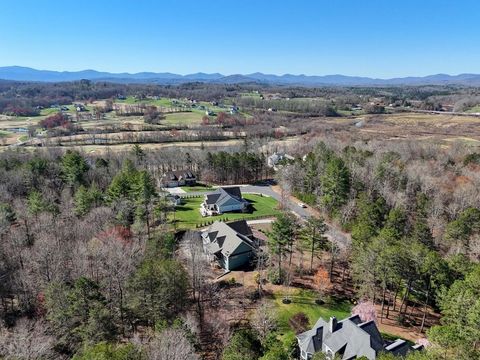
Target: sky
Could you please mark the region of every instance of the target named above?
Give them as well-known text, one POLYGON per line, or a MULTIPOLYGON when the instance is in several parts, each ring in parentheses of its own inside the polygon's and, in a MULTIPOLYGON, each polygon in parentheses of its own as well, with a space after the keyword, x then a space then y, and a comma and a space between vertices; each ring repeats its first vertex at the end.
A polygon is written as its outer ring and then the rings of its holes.
POLYGON ((199 72, 230 74, 261 72, 275 74, 299 74, 316 75, 339 74, 383 78, 439 74, 480 73, 480 0, 223 0, 81 0, 0 0, 0 66, 17 65, 49 70, 70 71, 89 69, 114 72, 170 72, 184 74, 199 72))

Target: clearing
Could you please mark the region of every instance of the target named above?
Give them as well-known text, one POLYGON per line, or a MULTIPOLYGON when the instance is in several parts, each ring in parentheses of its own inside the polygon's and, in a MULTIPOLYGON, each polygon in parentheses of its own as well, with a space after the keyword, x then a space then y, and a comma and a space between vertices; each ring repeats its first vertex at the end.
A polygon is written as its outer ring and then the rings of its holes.
POLYGON ((252 204, 253 211, 249 213, 226 213, 218 216, 204 217, 200 214, 200 206, 204 199, 203 196, 182 199, 183 204, 176 207, 176 210, 174 214, 175 220, 174 220, 179 228, 193 228, 208 222, 219 220, 230 221, 244 219, 252 219, 271 216, 273 217, 279 214, 279 210, 277 210, 278 203, 274 198, 270 197, 253 194, 245 194, 242 196, 252 204))

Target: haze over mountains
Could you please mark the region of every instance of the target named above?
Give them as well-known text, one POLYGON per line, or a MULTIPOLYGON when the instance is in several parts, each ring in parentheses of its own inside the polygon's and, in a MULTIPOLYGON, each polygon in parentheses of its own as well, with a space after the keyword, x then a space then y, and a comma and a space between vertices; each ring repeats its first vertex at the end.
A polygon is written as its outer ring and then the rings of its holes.
POLYGON ((64 71, 39 70, 31 68, 16 66, 0 67, 0 79, 7 80, 22 81, 53 82, 74 81, 84 79, 95 81, 107 81, 125 83, 179 84, 190 82, 221 83, 227 84, 242 83, 257 83, 279 85, 317 86, 328 85, 370 86, 381 85, 440 85, 451 84, 480 86, 480 74, 463 74, 457 75, 439 74, 422 77, 409 77, 385 79, 339 75, 312 76, 287 74, 283 75, 277 75, 260 73, 227 75, 216 73, 197 73, 185 75, 181 75, 167 72, 163 73, 147 72, 133 73, 118 73, 102 72, 94 70, 72 71, 74 72, 64 71))

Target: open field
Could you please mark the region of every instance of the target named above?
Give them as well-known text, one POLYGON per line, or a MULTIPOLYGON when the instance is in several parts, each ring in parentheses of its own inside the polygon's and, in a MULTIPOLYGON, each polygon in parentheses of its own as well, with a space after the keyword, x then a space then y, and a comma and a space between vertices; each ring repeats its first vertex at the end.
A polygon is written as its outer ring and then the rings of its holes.
POLYGON ((167 125, 197 125, 201 123, 204 113, 195 112, 182 112, 166 114, 164 120, 161 120, 161 123, 167 125))
POLYGON ((175 215, 176 223, 178 228, 192 228, 208 221, 222 220, 229 221, 244 219, 250 219, 260 217, 275 216, 280 212, 276 210, 278 203, 274 198, 252 194, 245 194, 242 196, 251 203, 254 211, 250 213, 226 213, 222 215, 209 217, 202 217, 199 210, 200 206, 204 199, 203 197, 199 197, 183 199, 183 204, 176 207, 175 215))
POLYGON ((467 110, 466 112, 471 113, 480 113, 480 105, 476 105, 478 106, 475 106, 467 110))
POLYGON ((338 119, 338 121, 330 119, 326 121, 328 123, 343 124, 346 130, 352 133, 357 132, 362 138, 366 139, 399 140, 403 139, 440 142, 466 141, 472 144, 480 143, 480 117, 451 115, 447 114, 409 113, 394 113, 396 114, 372 115, 367 115, 352 119, 338 119), (358 122, 362 122, 362 126, 358 127, 353 126, 358 122))

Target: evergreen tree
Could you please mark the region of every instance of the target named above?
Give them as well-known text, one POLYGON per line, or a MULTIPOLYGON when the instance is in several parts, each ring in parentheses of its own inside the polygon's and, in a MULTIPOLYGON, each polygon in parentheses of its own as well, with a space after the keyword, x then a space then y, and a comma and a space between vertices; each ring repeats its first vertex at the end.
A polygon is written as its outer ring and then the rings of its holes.
POLYGON ((296 221, 291 214, 283 212, 277 216, 276 220, 272 224, 272 231, 268 235, 268 243, 270 251, 278 257, 278 266, 279 278, 282 279, 282 264, 283 256, 287 253, 289 249, 289 245, 292 241, 294 239, 297 225, 296 221))
POLYGON ((262 349, 260 341, 256 337, 252 330, 239 330, 232 336, 227 346, 224 350, 222 356, 222 360, 257 360, 262 354, 262 349))
POLYGON ((480 266, 477 265, 467 277, 463 280, 457 280, 451 287, 440 292, 439 298, 440 306, 442 313, 441 325, 435 326, 430 329, 428 333, 431 341, 441 346, 452 355, 452 359, 476 359, 480 357, 480 266))
POLYGON ((143 170, 138 173, 134 182, 132 190, 135 198, 136 203, 140 206, 138 208, 140 214, 140 218, 146 222, 147 229, 148 239, 150 239, 150 221, 151 205, 154 199, 157 195, 153 179, 147 171, 143 170))
POLYGON ((113 316, 108 308, 106 300, 101 293, 98 284, 87 278, 81 277, 71 286, 60 283, 53 283, 48 287, 45 298, 45 303, 47 310, 47 317, 53 326, 53 330, 59 339, 58 347, 69 353, 75 351, 81 343, 93 344, 102 341, 106 341, 115 340, 117 333, 117 329, 114 322, 113 316))
POLYGON ((134 273, 129 285, 129 303, 133 315, 143 323, 152 327, 158 322, 164 320, 172 320, 182 310, 187 297, 188 280, 186 271, 181 264, 173 260, 159 260, 158 258, 145 260, 134 273))
POLYGON ((331 213, 337 210, 347 202, 350 190, 350 174, 348 169, 342 159, 337 157, 333 157, 327 162, 324 174, 321 178, 322 193, 323 193, 321 200, 324 207, 331 213))
POLYGON ((311 254, 310 265, 310 272, 314 271, 313 270, 313 262, 315 251, 321 250, 326 248, 328 243, 328 239, 324 235, 327 229, 326 225, 323 218, 318 218, 313 216, 308 219, 300 233, 301 238, 310 249, 311 254))
POLYGON ((88 171, 89 167, 86 161, 77 151, 67 150, 62 159, 61 166, 62 164, 62 172, 64 181, 71 187, 84 183, 84 174, 88 171))
POLYGON ((101 191, 94 185, 88 189, 81 185, 76 192, 74 196, 75 212, 79 216, 83 216, 87 214, 92 208, 100 205, 103 201, 103 195, 101 191))

